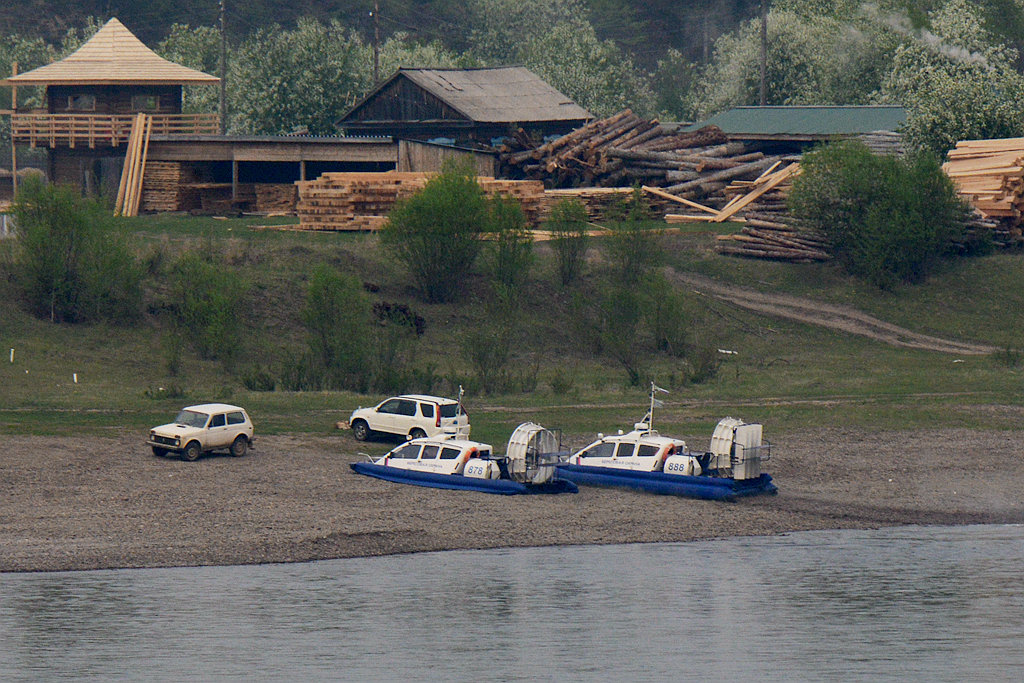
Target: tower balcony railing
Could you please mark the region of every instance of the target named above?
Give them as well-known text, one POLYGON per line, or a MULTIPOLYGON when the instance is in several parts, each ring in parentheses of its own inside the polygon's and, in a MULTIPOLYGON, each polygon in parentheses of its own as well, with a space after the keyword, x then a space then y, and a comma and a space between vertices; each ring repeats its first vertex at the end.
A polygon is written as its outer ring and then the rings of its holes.
MULTIPOLYGON (((13 142, 26 143, 33 147, 42 146, 53 148, 60 147, 74 148, 81 146, 90 148, 105 147, 115 147, 127 142, 136 116, 132 114, 122 115, 109 115, 53 113, 25 113, 17 112, 11 115, 11 133, 13 142)), ((215 113, 197 114, 148 114, 152 121, 151 135, 215 135, 219 133, 219 115, 215 113)))

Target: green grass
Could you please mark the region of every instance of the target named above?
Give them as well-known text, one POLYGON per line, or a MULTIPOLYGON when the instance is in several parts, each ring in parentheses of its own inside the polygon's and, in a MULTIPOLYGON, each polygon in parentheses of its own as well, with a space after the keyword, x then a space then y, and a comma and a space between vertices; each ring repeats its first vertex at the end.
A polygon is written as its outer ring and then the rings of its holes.
MULTIPOLYGON (((427 329, 416 350, 416 363, 451 379, 433 390, 454 393, 456 378, 467 370, 458 345, 463 334, 488 319, 488 285, 479 272, 467 281, 464 300, 448 306, 419 303, 399 268, 379 253, 375 236, 360 234, 316 234, 252 229, 273 221, 266 218, 226 219, 161 216, 126 219, 150 272, 147 301, 160 296, 160 275, 180 250, 191 245, 214 249, 248 286, 244 309, 243 362, 231 370, 186 351, 179 374, 168 373, 160 320, 150 311, 131 327, 54 325, 29 316, 16 304, 17 292, 9 276, 12 241, 0 242, 0 433, 55 434, 138 432, 170 418, 184 403, 222 399, 246 406, 261 433, 327 434, 357 406, 373 404, 383 396, 338 392, 255 392, 245 389, 239 377, 249 362, 271 367, 305 348, 299 317, 307 275, 316 263, 327 262, 377 287, 374 299, 405 303, 427 319, 427 329)), ((950 355, 892 347, 863 338, 762 316, 702 298, 698 300, 715 347, 737 352, 726 356, 716 377, 704 384, 685 384, 683 362, 662 355, 649 358, 644 375, 671 390, 656 418, 663 431, 703 435, 726 414, 764 422, 769 432, 830 426, 889 429, 960 426, 1017 429, 1024 406, 1024 370, 1015 351, 990 357, 950 355)), ((708 275, 721 282, 850 305, 916 331, 1014 349, 1021 348, 1019 333, 1024 328, 1023 255, 1005 254, 956 261, 924 285, 884 293, 848 279, 827 265, 791 265, 716 256, 710 231, 666 236, 668 263, 681 270, 708 275)), ((523 314, 502 326, 515 340, 515 372, 536 378, 534 391, 494 396, 468 395, 475 437, 502 445, 515 425, 528 418, 577 436, 628 427, 647 411, 646 388, 627 386, 621 366, 581 344, 568 319, 570 296, 555 286, 549 248, 541 246, 523 314)), ((601 267, 600 257, 592 256, 590 271, 601 267)))

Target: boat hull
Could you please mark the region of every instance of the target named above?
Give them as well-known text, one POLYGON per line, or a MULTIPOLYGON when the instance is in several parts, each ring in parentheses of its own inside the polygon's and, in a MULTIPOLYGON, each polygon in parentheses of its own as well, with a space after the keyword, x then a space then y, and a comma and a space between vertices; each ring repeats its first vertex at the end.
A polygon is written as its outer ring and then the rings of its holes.
POLYGON ((624 487, 657 494, 682 496, 710 500, 732 500, 746 496, 778 493, 769 474, 762 474, 759 478, 739 481, 729 478, 719 478, 707 476, 692 476, 601 467, 561 464, 557 466, 559 478, 579 484, 597 486, 624 487))
POLYGON ((393 482, 436 488, 456 490, 468 490, 503 495, 576 493, 579 489, 573 482, 559 478, 543 484, 527 484, 505 479, 482 479, 460 475, 439 474, 396 468, 365 462, 350 463, 351 468, 357 473, 393 482))

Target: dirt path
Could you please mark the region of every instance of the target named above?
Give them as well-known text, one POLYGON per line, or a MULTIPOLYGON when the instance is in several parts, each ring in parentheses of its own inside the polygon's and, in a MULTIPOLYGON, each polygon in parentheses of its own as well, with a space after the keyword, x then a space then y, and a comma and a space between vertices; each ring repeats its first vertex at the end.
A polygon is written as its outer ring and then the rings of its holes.
POLYGON ((709 278, 691 273, 682 273, 669 269, 668 276, 671 281, 691 288, 698 294, 715 298, 743 308, 772 316, 825 327, 851 334, 861 335, 890 345, 961 355, 984 355, 997 352, 998 348, 987 345, 957 342, 915 332, 881 320, 850 307, 830 304, 810 299, 780 294, 771 294, 745 288, 720 284, 709 278))

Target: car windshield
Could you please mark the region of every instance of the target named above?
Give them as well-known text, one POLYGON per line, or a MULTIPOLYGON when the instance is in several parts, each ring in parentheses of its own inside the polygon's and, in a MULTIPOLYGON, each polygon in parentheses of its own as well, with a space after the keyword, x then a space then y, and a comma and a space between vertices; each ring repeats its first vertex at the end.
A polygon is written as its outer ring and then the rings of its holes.
POLYGON ((205 426, 208 419, 208 415, 188 410, 182 410, 175 419, 175 424, 183 425, 190 427, 201 428, 205 426))

